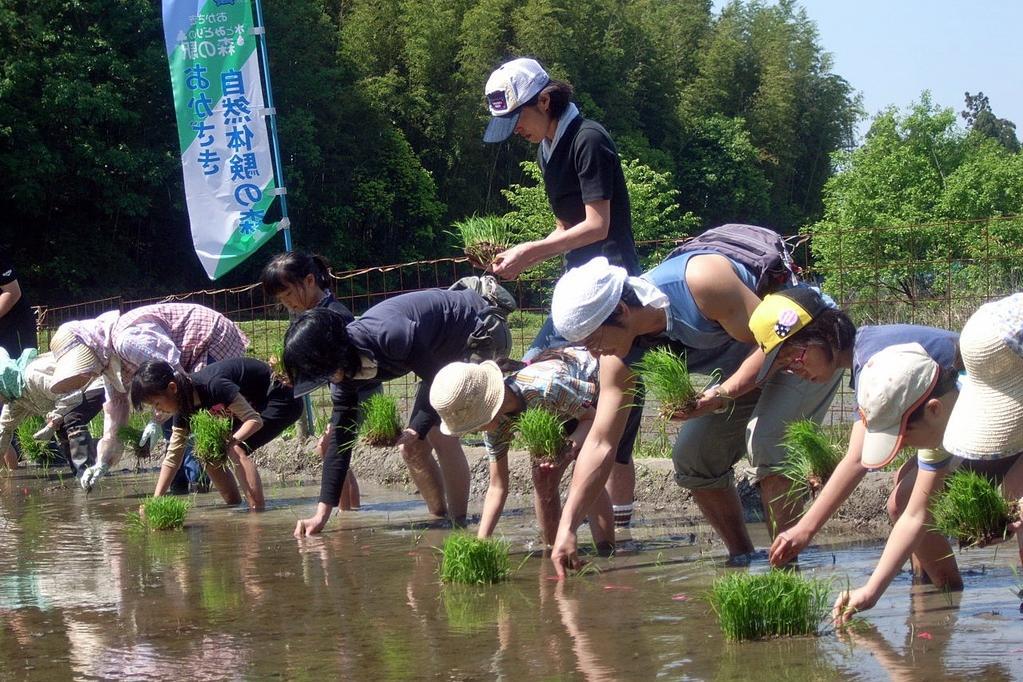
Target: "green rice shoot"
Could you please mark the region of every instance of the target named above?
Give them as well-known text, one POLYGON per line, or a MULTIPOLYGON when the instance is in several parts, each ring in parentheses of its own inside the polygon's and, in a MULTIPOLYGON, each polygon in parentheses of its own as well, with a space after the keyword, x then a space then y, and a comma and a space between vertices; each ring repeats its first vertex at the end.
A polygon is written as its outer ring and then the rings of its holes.
POLYGON ((393 396, 377 393, 372 395, 359 406, 362 413, 362 419, 359 429, 359 438, 369 445, 376 446, 394 446, 401 432, 401 423, 399 417, 398 405, 396 400, 393 396))
POLYGON ((461 239, 464 252, 473 262, 484 265, 488 265, 493 261, 497 254, 509 248, 511 241, 509 226, 501 216, 475 216, 453 223, 458 235, 461 239))
POLYGON ((716 580, 712 587, 709 600, 727 640, 737 641, 778 637, 816 635, 820 633, 820 626, 829 609, 830 582, 822 580, 805 578, 793 572, 773 570, 765 574, 731 573, 716 580))
POLYGON ((217 416, 206 410, 201 410, 193 414, 190 420, 190 430, 194 440, 193 452, 197 460, 205 467, 223 467, 227 461, 227 444, 232 434, 232 423, 230 418, 217 416))
POLYGON ((785 460, 778 468, 778 473, 791 481, 788 497, 794 500, 801 500, 818 494, 843 458, 843 454, 840 444, 830 438, 820 425, 808 418, 788 424, 782 443, 787 453, 785 460))
POLYGON ((567 444, 567 439, 564 432, 564 421, 549 411, 542 408, 533 407, 526 410, 518 417, 516 425, 518 430, 519 440, 534 460, 541 460, 551 462, 555 462, 559 459, 567 444))
POLYGON ((441 579, 449 583, 482 584, 495 583, 505 579, 511 570, 507 542, 493 538, 479 539, 473 535, 463 532, 454 532, 445 539, 442 550, 441 579))
POLYGON ((983 475, 968 470, 958 470, 947 479, 944 489, 937 494, 930 507, 934 527, 939 533, 956 538, 961 547, 970 547, 1006 538, 1006 526, 1017 518, 1019 511, 1004 498, 994 483, 983 475))
POLYGON ((272 376, 278 380, 287 380, 287 374, 283 363, 284 347, 283 338, 271 345, 267 362, 271 369, 272 376))
POLYGON ((149 530, 165 530, 182 528, 190 506, 187 500, 171 496, 162 496, 160 497, 149 497, 142 502, 139 513, 128 513, 128 522, 130 527, 149 530))
POLYGON ((150 455, 148 444, 141 446, 139 444, 143 431, 149 422, 149 415, 142 412, 130 412, 127 423, 119 428, 117 432, 118 439, 122 444, 127 452, 140 459, 148 458, 150 455))
POLYGON ((15 431, 19 444, 20 453, 24 459, 39 466, 47 467, 51 464, 55 457, 50 441, 37 441, 32 436, 46 425, 46 421, 42 416, 32 415, 22 421, 17 427, 15 431))
MULTIPOLYGON (((646 391, 660 403, 660 413, 662 418, 668 419, 678 412, 685 412, 694 408, 699 397, 703 391, 696 388, 686 365, 684 354, 677 354, 669 348, 656 348, 647 352, 635 366, 644 383, 646 391)), ((715 383, 720 377, 720 372, 715 371, 711 378, 711 383, 715 383)))

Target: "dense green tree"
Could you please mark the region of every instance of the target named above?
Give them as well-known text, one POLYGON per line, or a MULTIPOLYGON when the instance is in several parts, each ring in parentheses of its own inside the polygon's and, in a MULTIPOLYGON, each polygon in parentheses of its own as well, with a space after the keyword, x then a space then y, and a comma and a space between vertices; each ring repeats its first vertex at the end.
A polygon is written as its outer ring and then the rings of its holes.
POLYGON ((966 109, 959 113, 966 121, 970 129, 981 135, 995 140, 1010 152, 1018 152, 1020 148, 1019 141, 1016 136, 1014 123, 1006 119, 998 118, 991 110, 989 98, 982 92, 972 95, 968 90, 965 94, 966 109))

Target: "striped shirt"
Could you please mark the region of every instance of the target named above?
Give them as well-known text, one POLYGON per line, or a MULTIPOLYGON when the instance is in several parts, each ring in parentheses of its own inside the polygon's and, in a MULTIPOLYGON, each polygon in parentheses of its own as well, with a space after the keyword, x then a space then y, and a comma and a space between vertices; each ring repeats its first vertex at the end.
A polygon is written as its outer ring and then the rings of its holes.
MULTIPOLYGON (((572 347, 542 353, 536 361, 506 379, 506 384, 522 401, 526 408, 537 407, 545 409, 564 419, 578 419, 586 415, 596 402, 599 389, 597 360, 583 348, 572 347)), ((516 413, 503 415, 495 429, 485 434, 484 440, 490 459, 495 461, 507 456, 514 434, 516 413)))

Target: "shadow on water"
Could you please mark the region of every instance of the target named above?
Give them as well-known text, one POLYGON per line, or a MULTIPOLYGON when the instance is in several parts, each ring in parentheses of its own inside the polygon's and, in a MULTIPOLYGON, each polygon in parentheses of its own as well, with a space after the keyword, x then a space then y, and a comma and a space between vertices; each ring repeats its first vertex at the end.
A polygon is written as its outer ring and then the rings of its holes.
MULTIPOLYGON (((333 520, 327 534, 298 541, 290 536, 295 519, 311 511, 314 490, 272 489, 268 513, 250 515, 220 505, 216 493, 198 496, 184 530, 152 533, 127 532, 123 517, 152 486, 151 477, 115 476, 89 496, 74 488, 43 490, 51 483, 21 474, 0 480, 0 677, 34 678, 155 679, 187 675, 199 680, 251 678, 388 680, 677 679, 731 680, 1020 679, 1023 675, 1023 622, 1014 593, 1013 551, 972 550, 959 555, 967 587, 964 593, 943 594, 900 575, 883 599, 853 630, 816 637, 735 644, 724 640, 704 596, 715 578, 728 570, 767 570, 763 560, 746 569, 725 569, 720 551, 708 551, 706 528, 681 527, 669 518, 649 517, 626 534, 616 557, 587 556, 594 570, 558 583, 546 556, 537 546, 527 501, 517 500, 499 528, 512 543, 515 572, 508 582, 490 586, 441 585, 438 578, 438 548, 449 530, 429 517, 420 501, 388 491, 367 489, 364 509, 333 520)), ((837 588, 863 583, 879 553, 879 544, 835 541, 806 551, 799 562, 802 573, 832 579, 837 588)))

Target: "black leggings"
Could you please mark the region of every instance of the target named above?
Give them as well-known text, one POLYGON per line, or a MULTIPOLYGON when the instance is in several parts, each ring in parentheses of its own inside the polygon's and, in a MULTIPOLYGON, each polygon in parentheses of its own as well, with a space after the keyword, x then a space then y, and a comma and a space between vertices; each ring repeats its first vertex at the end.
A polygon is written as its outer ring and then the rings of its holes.
MULTIPOLYGON (((279 382, 275 382, 267 396, 268 400, 266 406, 260 413, 263 424, 259 430, 246 440, 246 444, 254 451, 280 435, 285 429, 296 422, 302 414, 302 399, 294 397, 292 388, 279 382)), ((235 429, 241 425, 235 419, 235 429)))
POLYGON ((105 390, 101 388, 85 391, 82 402, 65 414, 60 427, 56 431, 67 461, 76 474, 86 467, 91 466, 96 463, 96 445, 89 431, 89 423, 100 412, 105 401, 105 390))

